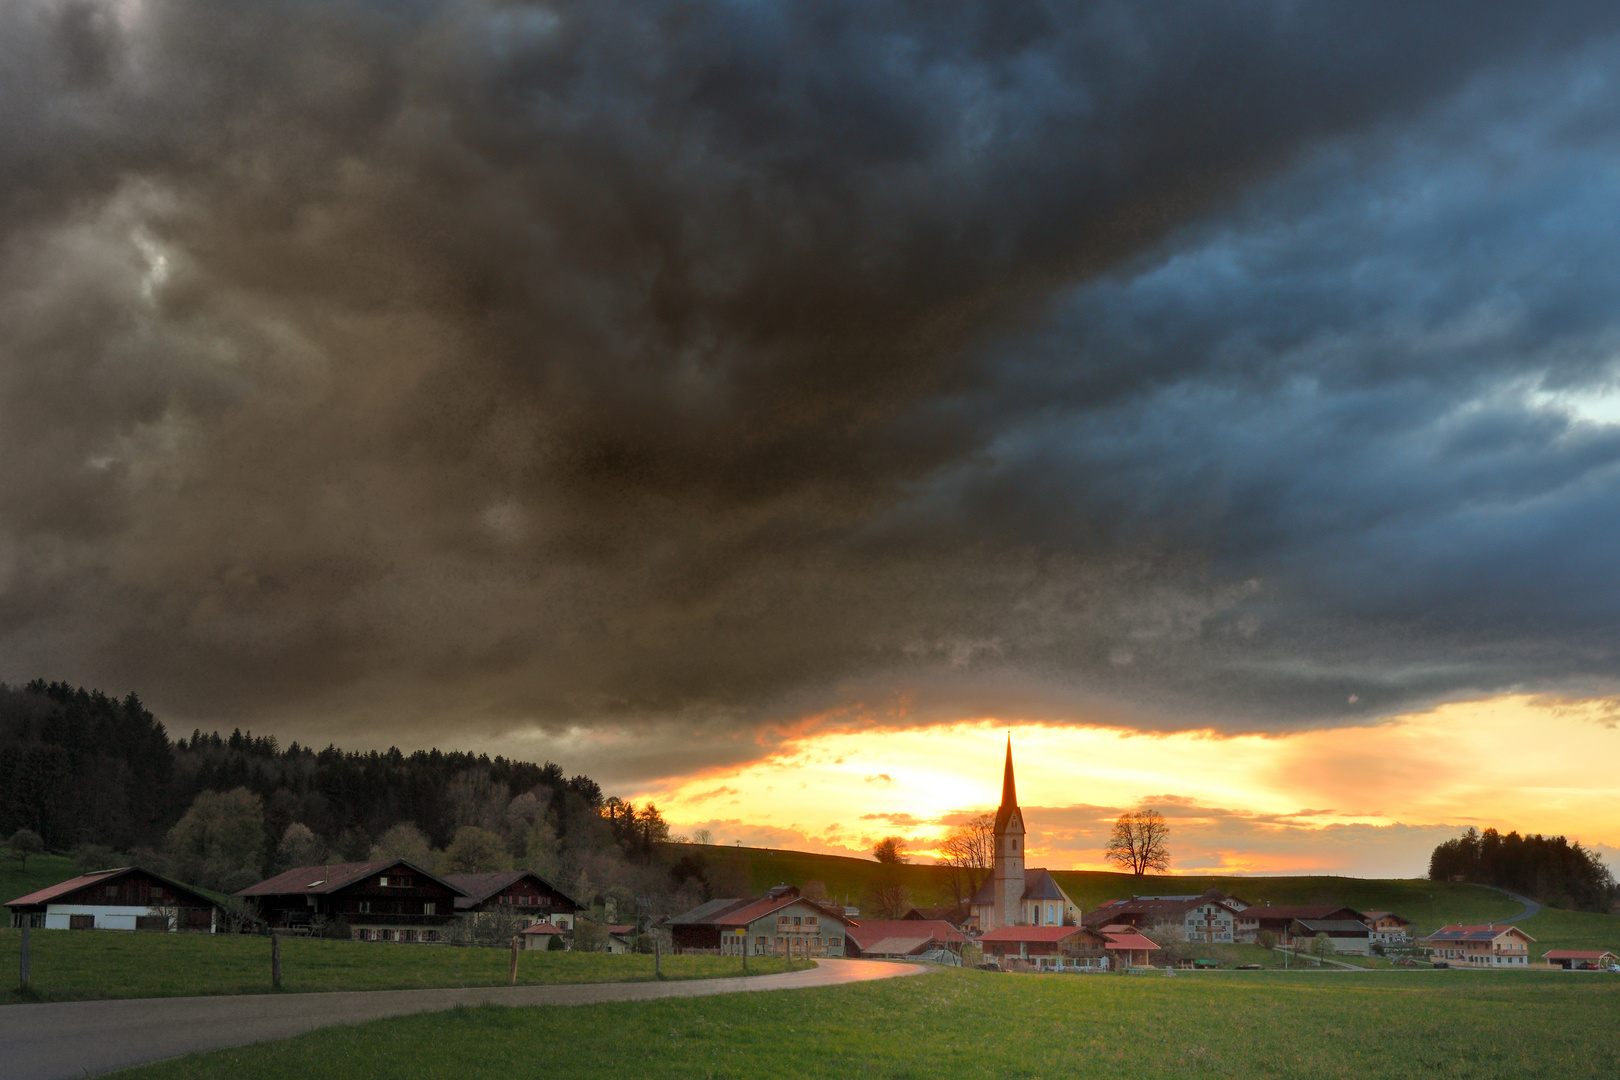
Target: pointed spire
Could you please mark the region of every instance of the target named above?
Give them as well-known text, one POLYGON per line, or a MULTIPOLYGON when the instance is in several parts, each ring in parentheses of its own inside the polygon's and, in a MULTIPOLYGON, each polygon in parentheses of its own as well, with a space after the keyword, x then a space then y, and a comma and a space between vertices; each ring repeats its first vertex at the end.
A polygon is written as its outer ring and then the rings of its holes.
POLYGON ((1006 808, 1015 807, 1017 803, 1013 764, 1010 739, 1010 732, 1007 738, 1007 744, 1001 807, 1006 808))

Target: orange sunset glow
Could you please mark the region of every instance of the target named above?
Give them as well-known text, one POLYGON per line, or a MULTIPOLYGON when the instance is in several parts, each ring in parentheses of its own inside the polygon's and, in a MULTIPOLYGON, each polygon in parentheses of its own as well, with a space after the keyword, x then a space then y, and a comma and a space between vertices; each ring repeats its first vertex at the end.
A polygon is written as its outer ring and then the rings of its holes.
POLYGON ((752 764, 648 787, 636 797, 656 799, 678 831, 708 830, 715 841, 862 854, 882 835, 902 834, 921 852, 962 818, 996 805, 1003 732, 1011 731, 1022 802, 1031 827, 1031 859, 1055 868, 1101 869, 1108 828, 1121 809, 1144 801, 1160 808, 1172 822, 1175 873, 1344 873, 1374 876, 1422 876, 1431 847, 1469 824, 1568 834, 1612 857, 1620 843, 1620 794, 1610 781, 1620 767, 1620 738, 1612 700, 1556 701, 1522 695, 1445 705, 1375 725, 1281 735, 1146 734, 1105 727, 1037 725, 994 720, 904 730, 807 736, 752 764))

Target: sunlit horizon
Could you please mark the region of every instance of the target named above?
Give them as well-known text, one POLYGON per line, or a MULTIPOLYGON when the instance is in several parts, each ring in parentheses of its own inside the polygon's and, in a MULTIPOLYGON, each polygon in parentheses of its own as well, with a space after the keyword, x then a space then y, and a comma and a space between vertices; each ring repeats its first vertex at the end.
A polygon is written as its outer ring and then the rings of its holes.
POLYGON ((1112 819, 1126 807, 1151 804, 1172 823, 1172 875, 1337 874, 1376 877, 1424 877, 1431 848, 1470 826, 1566 835, 1613 859, 1620 851, 1620 795, 1600 780, 1620 765, 1620 739, 1609 700, 1568 701, 1518 695, 1450 704, 1371 725, 1272 735, 1162 734, 1103 727, 1018 723, 999 718, 912 729, 805 736, 750 764, 647 785, 631 797, 658 803, 678 835, 707 829, 714 841, 862 856, 884 835, 902 835, 923 862, 953 826, 998 804, 1004 739, 1012 736, 1020 801, 1030 828, 1030 863, 1058 869, 1109 870, 1103 854, 1112 819))

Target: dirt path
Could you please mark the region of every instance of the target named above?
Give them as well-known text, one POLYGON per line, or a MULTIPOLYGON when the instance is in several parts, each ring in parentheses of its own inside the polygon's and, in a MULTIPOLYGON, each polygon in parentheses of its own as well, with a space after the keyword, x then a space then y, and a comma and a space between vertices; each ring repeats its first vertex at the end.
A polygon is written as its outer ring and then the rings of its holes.
POLYGON ((288 1037, 322 1027, 484 1003, 513 1006, 572 1005, 820 987, 918 974, 929 969, 923 966, 858 960, 819 960, 815 969, 754 977, 679 981, 385 991, 158 998, 11 1005, 0 1007, 0 1072, 8 1080, 65 1080, 202 1051, 288 1037))

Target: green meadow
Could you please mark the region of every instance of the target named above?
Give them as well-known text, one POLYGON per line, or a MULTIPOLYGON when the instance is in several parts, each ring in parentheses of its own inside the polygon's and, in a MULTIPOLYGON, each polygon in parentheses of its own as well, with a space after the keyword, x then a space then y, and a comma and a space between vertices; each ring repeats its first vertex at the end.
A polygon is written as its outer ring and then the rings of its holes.
POLYGON ((1494 973, 1426 970, 1365 973, 1214 973, 1176 976, 1017 976, 961 971, 825 989, 549 1009, 478 1007, 320 1031, 284 1041, 183 1058, 117 1074, 127 1080, 189 1080, 249 1076, 262 1080, 354 1080, 533 1075, 542 1061, 545 1074, 572 1079, 857 1077, 875 1080, 1052 1078, 1374 1080, 1430 1076, 1462 1080, 1620 1076, 1620 976, 1544 972, 1494 973))
MULTIPOLYGON (((271 993, 270 939, 256 936, 139 933, 103 931, 34 931, 31 936, 32 993, 25 999, 16 989, 20 931, 0 930, 0 968, 5 981, 0 1003, 140 997, 271 993)), ((509 981, 510 952, 502 948, 479 948, 282 938, 283 992, 364 990, 503 985, 509 981)), ((518 983, 533 984, 645 981, 655 978, 652 955, 524 951, 519 954, 518 983)), ((662 957, 661 974, 664 979, 690 979, 742 975, 740 959, 714 956, 662 957)), ((786 971, 783 960, 757 957, 749 960, 749 975, 786 971)))

